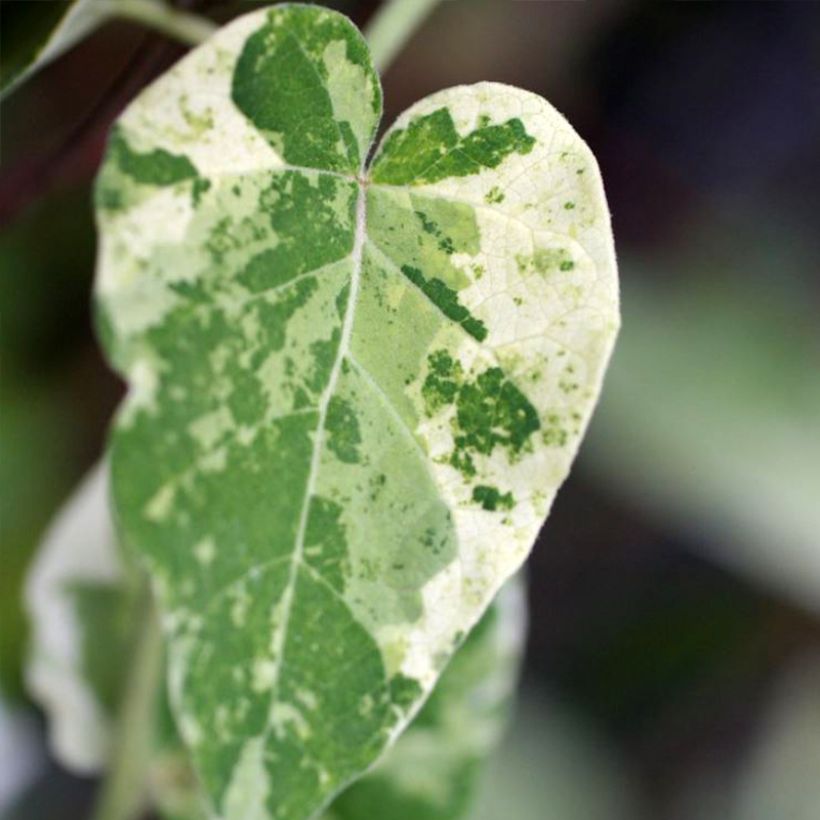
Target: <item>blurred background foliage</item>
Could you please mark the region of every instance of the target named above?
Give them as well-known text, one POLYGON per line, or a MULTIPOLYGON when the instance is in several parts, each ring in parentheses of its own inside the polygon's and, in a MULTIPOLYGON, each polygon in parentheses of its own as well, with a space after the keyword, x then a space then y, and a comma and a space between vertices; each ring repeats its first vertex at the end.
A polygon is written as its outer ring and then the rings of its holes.
MULTIPOLYGON (((682 3, 599 0, 593 3, 534 0, 444 0, 385 76, 386 123, 415 100, 442 87, 488 79, 515 84, 542 94, 567 116, 598 155, 607 187, 621 267, 624 326, 600 407, 576 468, 563 489, 529 565, 531 623, 522 704, 505 746, 490 763, 474 820, 817 820, 820 797, 820 236, 820 3, 682 3)), ((89 189, 108 126, 132 96, 185 50, 130 23, 109 22, 3 101, 0 128, 0 336, 0 456, 2 551, 0 590, 0 817, 29 819, 85 817, 94 785, 64 773, 46 756, 40 719, 22 694, 20 671, 26 628, 18 600, 25 566, 56 507, 104 448, 105 429, 123 389, 103 363, 92 332, 89 305, 95 242, 89 189)), ((258 3, 193 0, 181 4, 222 22, 258 3)), ((379 4, 374 0, 329 3, 363 25, 379 4)), ((0 29, 14 7, 34 0, 1 0, 0 29)))

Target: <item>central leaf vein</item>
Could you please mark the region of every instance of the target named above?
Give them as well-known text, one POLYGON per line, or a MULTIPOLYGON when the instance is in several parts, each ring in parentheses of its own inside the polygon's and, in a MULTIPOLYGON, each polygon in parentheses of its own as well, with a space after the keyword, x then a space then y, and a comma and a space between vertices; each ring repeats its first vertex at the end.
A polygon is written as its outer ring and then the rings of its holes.
MULTIPOLYGON (((352 268, 349 295, 344 317, 340 341, 328 381, 319 403, 319 414, 306 486, 288 576, 281 603, 281 614, 273 636, 272 647, 276 669, 271 689, 271 705, 276 703, 283 664, 284 648, 294 601, 298 570, 303 563, 303 556, 311 499, 315 493, 315 488, 320 466, 330 402, 335 392, 344 359, 349 348, 359 291, 364 244, 366 233, 366 199, 364 187, 360 185, 357 201, 354 240, 351 256, 352 268)), ((272 730, 269 724, 266 736, 272 730)))

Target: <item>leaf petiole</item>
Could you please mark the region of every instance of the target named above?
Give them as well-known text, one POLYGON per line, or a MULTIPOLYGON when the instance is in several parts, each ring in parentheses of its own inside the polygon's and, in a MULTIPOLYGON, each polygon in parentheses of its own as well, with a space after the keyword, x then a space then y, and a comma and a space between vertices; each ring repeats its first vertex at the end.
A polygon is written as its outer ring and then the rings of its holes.
POLYGON ((107 8, 111 16, 130 19, 156 29, 172 38, 192 46, 199 45, 217 30, 217 25, 199 15, 171 7, 163 0, 97 0, 107 8))
POLYGON ((364 31, 365 37, 369 45, 374 65, 380 72, 384 72, 440 0, 386 0, 376 13, 364 31))
POLYGON ((137 633, 134 637, 134 649, 130 668, 122 696, 109 769, 93 816, 94 820, 131 820, 139 816, 145 796, 146 769, 150 760, 155 722, 154 717, 162 679, 163 659, 163 645, 157 610, 146 581, 144 588, 139 591, 140 601, 137 633))
MULTIPOLYGON (((372 54, 375 66, 382 71, 386 69, 440 0, 388 0, 379 9, 365 32, 372 54)), ((156 29, 175 39, 190 45, 198 45, 212 35, 217 28, 216 24, 196 14, 173 8, 162 0, 97 0, 102 5, 107 6, 112 16, 130 19, 156 29)))

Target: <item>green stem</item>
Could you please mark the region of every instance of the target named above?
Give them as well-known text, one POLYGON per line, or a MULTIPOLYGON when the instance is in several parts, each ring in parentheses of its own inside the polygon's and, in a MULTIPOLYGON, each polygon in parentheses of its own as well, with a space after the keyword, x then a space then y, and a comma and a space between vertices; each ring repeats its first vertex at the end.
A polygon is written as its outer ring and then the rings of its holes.
POLYGON ((365 33, 375 66, 380 72, 384 72, 398 53, 421 25, 439 0, 387 0, 377 12, 367 27, 365 33))
POLYGON ((163 662, 163 646, 158 617, 148 583, 140 593, 141 599, 137 612, 139 625, 128 675, 122 697, 108 773, 95 809, 94 820, 135 820, 144 808, 146 776, 154 739, 155 717, 162 676, 163 662))
POLYGON ((198 15, 171 7, 163 0, 105 0, 105 4, 112 16, 127 18, 154 28, 171 37, 191 46, 200 44, 214 33, 217 27, 214 23, 198 15))

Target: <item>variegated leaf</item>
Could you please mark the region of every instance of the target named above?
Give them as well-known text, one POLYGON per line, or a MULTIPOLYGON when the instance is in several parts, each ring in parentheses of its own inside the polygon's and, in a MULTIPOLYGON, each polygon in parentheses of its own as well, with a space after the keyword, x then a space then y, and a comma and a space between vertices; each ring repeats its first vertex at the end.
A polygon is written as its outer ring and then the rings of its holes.
POLYGON ((391 745, 430 692, 452 651, 528 553, 573 457, 597 396, 618 323, 616 273, 608 213, 595 160, 574 131, 546 102, 531 93, 495 84, 456 88, 431 96, 398 118, 369 167, 366 162, 381 113, 381 90, 363 39, 344 16, 295 4, 250 14, 231 23, 140 95, 117 123, 97 188, 101 238, 97 290, 101 329, 111 360, 131 384, 112 439, 113 490, 123 534, 150 568, 164 609, 174 712, 217 815, 232 818, 305 818, 315 814, 391 745))

